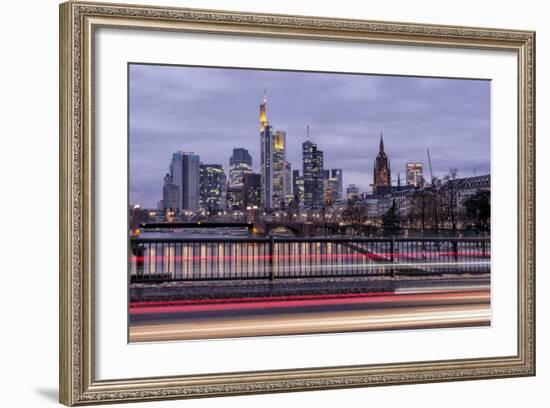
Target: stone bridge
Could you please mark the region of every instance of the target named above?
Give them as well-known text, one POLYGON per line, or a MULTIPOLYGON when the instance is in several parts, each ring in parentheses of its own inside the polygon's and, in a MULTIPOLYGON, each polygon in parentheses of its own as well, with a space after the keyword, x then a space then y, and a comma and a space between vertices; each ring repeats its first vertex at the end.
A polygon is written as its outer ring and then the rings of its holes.
POLYGON ((287 230, 298 236, 310 236, 321 233, 324 233, 325 229, 329 232, 333 233, 341 233, 342 227, 336 223, 318 224, 307 222, 296 222, 274 221, 260 221, 255 221, 254 226, 257 233, 266 234, 270 234, 274 229, 282 228, 287 230))
POLYGON ((258 219, 253 222, 210 222, 206 221, 186 222, 148 222, 139 224, 139 228, 150 229, 198 228, 229 228, 233 227, 240 228, 246 228, 251 232, 268 235, 276 229, 281 228, 288 230, 296 236, 304 237, 324 234, 325 230, 333 234, 340 234, 345 227, 343 227, 336 223, 329 223, 325 224, 321 223, 276 221, 266 221, 258 219))

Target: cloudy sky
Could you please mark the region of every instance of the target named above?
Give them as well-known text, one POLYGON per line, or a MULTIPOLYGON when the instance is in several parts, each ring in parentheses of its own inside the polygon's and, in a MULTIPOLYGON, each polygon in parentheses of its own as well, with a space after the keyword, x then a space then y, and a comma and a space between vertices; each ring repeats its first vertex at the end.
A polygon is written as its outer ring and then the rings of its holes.
POLYGON ((130 203, 154 208, 161 198, 163 176, 167 172, 172 153, 179 150, 196 152, 203 163, 222 164, 227 175, 233 147, 247 148, 253 159, 254 170, 258 172, 260 163, 259 108, 265 88, 268 96, 268 119, 274 130, 284 130, 287 134, 287 159, 294 169, 301 169, 301 143, 306 139, 306 126, 310 125, 310 138, 324 153, 325 168, 343 168, 344 187, 351 183, 357 184, 362 191, 370 191, 374 159, 378 150, 380 131, 384 136, 385 149, 390 159, 392 178, 395 182, 399 172, 404 182, 406 161, 424 162, 424 177, 430 178, 426 150, 430 149, 434 174, 441 177, 452 167, 458 168, 460 177, 490 173, 490 81, 454 79, 256 70, 131 64, 129 82, 130 203))

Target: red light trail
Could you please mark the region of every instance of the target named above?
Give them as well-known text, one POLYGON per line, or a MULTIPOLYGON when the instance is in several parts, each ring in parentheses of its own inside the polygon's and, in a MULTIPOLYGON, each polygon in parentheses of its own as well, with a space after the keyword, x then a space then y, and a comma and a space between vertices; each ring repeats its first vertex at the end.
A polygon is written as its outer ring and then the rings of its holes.
POLYGON ((182 304, 167 304, 163 302, 148 306, 141 305, 137 308, 134 304, 130 306, 130 314, 173 313, 239 310, 285 308, 298 307, 340 305, 363 304, 374 303, 379 304, 405 301, 409 303, 416 303, 426 301, 443 303, 448 302, 459 302, 486 301, 488 297, 488 291, 473 291, 466 293, 462 292, 452 293, 452 290, 440 293, 414 294, 376 294, 363 294, 354 296, 344 295, 333 295, 296 299, 289 297, 272 300, 264 298, 242 302, 218 302, 205 304, 201 302, 182 304))

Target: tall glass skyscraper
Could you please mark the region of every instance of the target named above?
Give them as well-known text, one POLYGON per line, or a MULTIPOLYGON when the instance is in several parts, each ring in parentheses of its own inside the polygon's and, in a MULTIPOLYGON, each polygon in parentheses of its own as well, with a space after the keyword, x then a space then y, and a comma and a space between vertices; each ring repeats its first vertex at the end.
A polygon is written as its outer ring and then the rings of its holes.
POLYGON ((292 170, 292 190, 294 199, 298 201, 299 203, 303 202, 303 193, 304 195, 303 186, 303 179, 299 174, 299 170, 292 170))
POLYGON ((273 191, 273 130, 267 119, 267 97, 264 91, 264 96, 262 104, 260 106, 260 142, 261 162, 260 166, 261 188, 261 206, 265 208, 273 208, 273 203, 272 199, 273 191))
POLYGON ((332 169, 331 171, 332 187, 335 193, 334 200, 342 200, 343 198, 343 173, 342 169, 332 169))
POLYGON ((282 131, 276 131, 273 136, 272 157, 272 178, 273 176, 272 186, 273 190, 272 195, 272 206, 278 209, 285 200, 286 192, 285 180, 286 164, 286 133, 282 131))
POLYGON ((195 210, 199 208, 199 174, 200 156, 192 152, 182 152, 180 151, 173 154, 170 169, 172 183, 179 187, 180 197, 180 204, 179 208, 182 210, 195 210))
POLYGON ((284 180, 283 191, 285 204, 288 204, 293 201, 294 197, 292 191, 292 167, 290 162, 286 161, 285 160, 284 172, 284 176, 283 174, 284 180))
POLYGON ((333 202, 337 201, 342 200, 343 196, 342 191, 342 169, 333 169, 329 170, 324 170, 324 202, 333 202))
POLYGON ((302 145, 303 178, 304 188, 304 194, 303 201, 306 206, 315 207, 322 206, 323 202, 324 184, 323 157, 323 152, 317 148, 317 145, 309 140, 309 126, 308 128, 308 138, 302 145))
POLYGON ((244 183, 244 175, 252 173, 252 158, 249 153, 247 149, 241 148, 234 148, 232 155, 229 160, 229 182, 230 186, 235 187, 242 187, 244 183))
POLYGON ((263 103, 260 106, 260 144, 261 158, 260 169, 261 191, 261 206, 264 208, 279 208, 292 199, 291 186, 291 165, 286 159, 286 132, 278 130, 274 132, 267 119, 267 98, 264 91, 263 103))

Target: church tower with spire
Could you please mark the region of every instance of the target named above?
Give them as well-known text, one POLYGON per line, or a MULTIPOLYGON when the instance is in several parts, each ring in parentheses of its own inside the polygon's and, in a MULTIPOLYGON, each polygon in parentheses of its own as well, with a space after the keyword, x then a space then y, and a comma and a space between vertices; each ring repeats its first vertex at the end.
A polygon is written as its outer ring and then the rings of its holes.
POLYGON ((381 132, 380 137, 379 152, 375 159, 374 166, 373 189, 373 193, 376 194, 380 192, 385 189, 382 187, 387 187, 391 186, 391 174, 389 160, 384 150, 383 136, 381 132))

